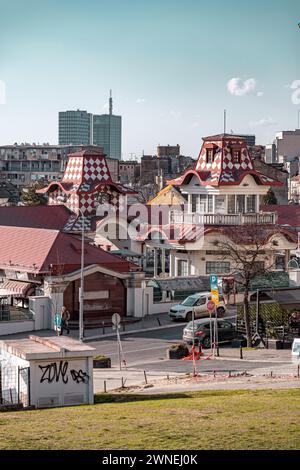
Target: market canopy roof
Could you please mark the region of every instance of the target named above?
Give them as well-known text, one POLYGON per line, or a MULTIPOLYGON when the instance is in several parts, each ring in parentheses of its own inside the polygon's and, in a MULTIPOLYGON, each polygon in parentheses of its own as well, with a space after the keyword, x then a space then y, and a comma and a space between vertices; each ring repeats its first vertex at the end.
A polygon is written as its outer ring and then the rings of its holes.
POLYGON ((210 291, 210 281, 209 277, 205 276, 200 276, 198 277, 183 277, 160 279, 153 279, 148 282, 148 286, 153 287, 159 287, 161 291, 200 291, 198 292, 205 291, 210 291))
POLYGON ((298 308, 300 304, 300 290, 299 288, 297 289, 286 289, 270 291, 264 291, 264 294, 275 301, 282 307, 291 308, 296 307, 298 308))

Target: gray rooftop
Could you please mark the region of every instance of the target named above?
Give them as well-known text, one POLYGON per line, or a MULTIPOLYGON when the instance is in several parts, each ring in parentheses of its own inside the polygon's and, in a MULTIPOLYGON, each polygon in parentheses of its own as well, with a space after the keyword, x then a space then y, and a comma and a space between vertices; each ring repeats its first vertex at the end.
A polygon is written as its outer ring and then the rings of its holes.
POLYGON ((17 339, 0 341, 0 347, 1 349, 25 360, 30 360, 69 357, 67 358, 81 357, 90 357, 95 356, 96 349, 77 340, 63 336, 52 337, 40 337, 32 335, 25 339, 17 339))

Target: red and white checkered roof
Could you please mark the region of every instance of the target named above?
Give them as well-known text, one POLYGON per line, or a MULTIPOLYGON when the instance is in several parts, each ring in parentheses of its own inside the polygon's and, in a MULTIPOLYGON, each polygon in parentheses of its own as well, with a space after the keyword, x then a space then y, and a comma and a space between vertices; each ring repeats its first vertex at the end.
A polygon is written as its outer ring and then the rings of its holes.
POLYGON ((83 151, 83 152, 72 154, 69 157, 62 181, 68 183, 72 183, 79 186, 85 183, 95 184, 100 183, 106 183, 112 180, 111 178, 107 163, 104 155, 83 151))
POLYGON ((266 175, 254 169, 252 160, 248 150, 247 144, 245 139, 241 137, 232 136, 228 134, 221 134, 214 136, 205 138, 194 169, 188 170, 181 176, 173 180, 168 181, 169 184, 180 186, 187 183, 192 175, 196 175, 198 177, 200 184, 205 185, 219 186, 224 185, 239 185, 246 175, 250 174, 257 178, 258 183, 263 185, 272 186, 281 185, 281 183, 266 175), (207 154, 210 148, 213 153, 212 161, 208 161, 207 154), (238 160, 234 158, 234 151, 239 151, 240 155, 238 160))

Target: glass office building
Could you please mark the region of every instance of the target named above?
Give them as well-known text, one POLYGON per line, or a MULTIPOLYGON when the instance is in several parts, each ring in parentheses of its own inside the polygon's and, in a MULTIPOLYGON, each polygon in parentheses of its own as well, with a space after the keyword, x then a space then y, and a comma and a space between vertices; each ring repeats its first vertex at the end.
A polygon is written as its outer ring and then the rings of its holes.
POLYGON ((106 114, 102 115, 93 115, 93 141, 94 145, 100 146, 104 148, 104 152, 108 157, 117 159, 121 161, 121 144, 122 124, 122 120, 121 116, 117 116, 112 114, 106 114))
POLYGON ((92 127, 93 115, 85 111, 79 110, 74 111, 69 111, 59 112, 59 145, 89 145, 93 143, 92 134, 92 127))

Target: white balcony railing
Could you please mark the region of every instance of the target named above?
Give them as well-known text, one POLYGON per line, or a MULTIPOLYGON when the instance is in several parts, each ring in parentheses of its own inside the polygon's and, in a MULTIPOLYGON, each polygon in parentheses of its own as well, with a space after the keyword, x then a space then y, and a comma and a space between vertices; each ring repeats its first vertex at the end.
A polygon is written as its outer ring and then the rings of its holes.
POLYGON ((200 214, 194 213, 174 212, 170 212, 170 223, 183 224, 213 225, 232 225, 255 224, 277 224, 277 213, 269 212, 254 213, 242 214, 200 214))

